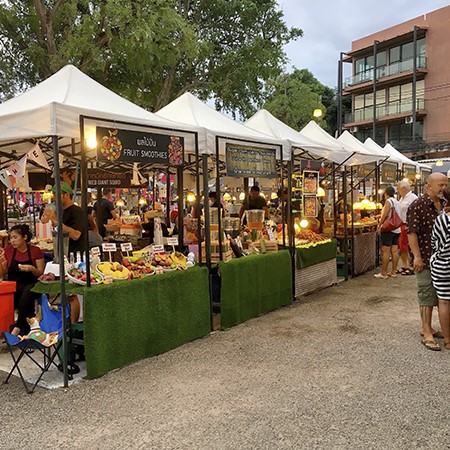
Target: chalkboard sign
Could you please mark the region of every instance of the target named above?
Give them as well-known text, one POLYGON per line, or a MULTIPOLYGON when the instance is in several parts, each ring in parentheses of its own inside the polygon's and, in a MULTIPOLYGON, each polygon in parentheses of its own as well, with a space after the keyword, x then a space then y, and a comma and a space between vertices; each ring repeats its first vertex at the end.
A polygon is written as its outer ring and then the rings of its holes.
POLYGON ((277 178, 276 165, 276 150, 241 146, 233 144, 226 144, 226 156, 227 176, 242 177, 277 178))
POLYGON ((395 183, 397 180, 397 164, 395 163, 383 163, 381 166, 381 181, 384 183, 395 183))

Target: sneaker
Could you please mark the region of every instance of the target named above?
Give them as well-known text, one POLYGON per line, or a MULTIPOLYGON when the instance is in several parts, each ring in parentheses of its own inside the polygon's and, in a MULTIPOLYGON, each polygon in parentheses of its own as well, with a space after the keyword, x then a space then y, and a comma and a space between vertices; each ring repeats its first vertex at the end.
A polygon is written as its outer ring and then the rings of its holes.
POLYGON ((376 274, 373 276, 378 279, 385 279, 390 278, 386 275, 384 275, 380 273, 376 274))

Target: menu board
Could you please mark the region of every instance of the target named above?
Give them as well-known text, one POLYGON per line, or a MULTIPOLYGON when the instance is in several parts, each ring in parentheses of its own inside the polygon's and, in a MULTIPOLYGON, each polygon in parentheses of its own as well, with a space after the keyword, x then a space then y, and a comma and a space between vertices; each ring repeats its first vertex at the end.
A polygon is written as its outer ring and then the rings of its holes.
POLYGON ((226 168, 228 176, 241 177, 277 178, 276 163, 276 150, 272 149, 256 148, 236 145, 234 144, 226 144, 226 168))
POLYGON ((359 178, 365 178, 369 176, 373 178, 375 177, 375 164, 373 163, 367 163, 369 164, 365 164, 357 166, 356 171, 356 176, 359 178))
POLYGON ((305 170, 303 173, 303 194, 317 194, 319 185, 319 172, 315 171, 311 171, 305 170))
POLYGON ((317 199, 316 195, 304 195, 303 198, 303 216, 306 217, 316 217, 318 214, 317 199))
POLYGON ((386 183, 395 183, 397 180, 397 164, 395 163, 390 163, 386 162, 381 165, 381 182, 386 183))

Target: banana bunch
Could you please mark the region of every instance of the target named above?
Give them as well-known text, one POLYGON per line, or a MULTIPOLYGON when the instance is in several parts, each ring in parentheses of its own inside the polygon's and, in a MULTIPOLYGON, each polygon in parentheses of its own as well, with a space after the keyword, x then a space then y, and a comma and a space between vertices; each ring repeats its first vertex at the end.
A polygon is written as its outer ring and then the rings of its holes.
POLYGON ((172 252, 170 255, 170 259, 182 270, 186 270, 187 268, 187 264, 186 266, 187 261, 186 256, 180 252, 176 251, 177 252, 172 252))

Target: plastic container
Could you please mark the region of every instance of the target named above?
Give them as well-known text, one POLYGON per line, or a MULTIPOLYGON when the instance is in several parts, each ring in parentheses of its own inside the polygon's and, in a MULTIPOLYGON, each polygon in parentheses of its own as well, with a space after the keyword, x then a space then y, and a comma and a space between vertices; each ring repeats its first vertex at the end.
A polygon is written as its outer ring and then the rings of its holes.
POLYGON ((11 327, 14 323, 14 294, 16 290, 16 282, 12 281, 0 281, 0 333, 5 332, 3 331, 9 332, 11 327))
POLYGON ((255 229, 258 231, 262 231, 263 227, 264 219, 264 211, 262 210, 247 210, 246 212, 247 222, 247 226, 250 230, 255 229))

